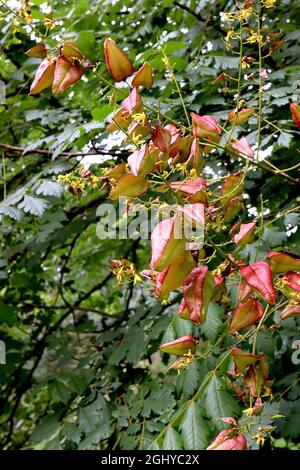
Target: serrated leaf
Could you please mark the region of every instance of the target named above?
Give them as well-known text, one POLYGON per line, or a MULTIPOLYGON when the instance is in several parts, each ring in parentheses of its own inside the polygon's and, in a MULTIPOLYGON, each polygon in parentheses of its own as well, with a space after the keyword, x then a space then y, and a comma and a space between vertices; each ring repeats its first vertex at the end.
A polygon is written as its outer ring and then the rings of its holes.
POLYGON ((215 303, 211 303, 208 308, 206 320, 201 329, 207 339, 209 339, 211 343, 215 342, 219 335, 223 330, 225 325, 224 324, 225 317, 224 312, 224 308, 215 303))
POLYGON ((25 213, 29 213, 33 215, 40 216, 43 214, 47 207, 48 203, 43 199, 37 198, 30 196, 26 195, 21 203, 19 203, 18 207, 19 209, 23 209, 25 213))
POLYGON ((37 188, 35 192, 39 195, 50 196, 55 196, 59 197, 62 193, 64 190, 64 186, 61 184, 55 181, 51 180, 43 180, 39 186, 37 188))
POLYGON ((191 322, 184 320, 179 317, 178 313, 176 313, 164 334, 162 339, 162 343, 172 341, 182 336, 189 335, 193 333, 193 326, 191 322))
POLYGON ((202 450, 206 448, 209 442, 210 431, 207 423, 204 417, 203 419, 201 406, 198 403, 192 402, 191 403, 184 414, 181 422, 179 428, 181 432, 181 436, 185 450, 202 450))
POLYGON ((165 434, 162 446, 163 451, 164 450, 182 450, 183 448, 181 437, 179 433, 174 429, 170 426, 165 434))
POLYGON ((22 216, 22 212, 16 208, 8 205, 3 205, 0 205, 0 214, 7 216, 14 220, 18 221, 20 220, 22 216))
POLYGON ((217 430, 221 430, 225 428, 224 424, 220 418, 227 417, 234 417, 240 414, 240 406, 239 404, 226 389, 225 381, 217 376, 213 376, 207 388, 205 401, 206 403, 206 409, 208 414, 217 430))
POLYGON ((293 135, 289 133, 285 132, 281 132, 279 136, 277 141, 277 145, 281 147, 286 147, 288 148, 293 138, 293 135))

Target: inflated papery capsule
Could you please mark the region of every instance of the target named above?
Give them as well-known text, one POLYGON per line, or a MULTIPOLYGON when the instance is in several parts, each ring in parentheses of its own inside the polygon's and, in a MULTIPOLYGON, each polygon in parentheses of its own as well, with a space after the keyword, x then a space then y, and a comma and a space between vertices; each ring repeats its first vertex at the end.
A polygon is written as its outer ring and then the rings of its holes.
POLYGON ((275 302, 277 298, 277 294, 275 290, 272 278, 272 274, 269 266, 266 262, 262 261, 258 261, 248 266, 243 266, 240 268, 240 272, 245 281, 267 302, 271 303, 275 302))
POLYGON ((242 124, 248 120, 250 116, 254 113, 255 110, 254 107, 247 107, 249 108, 244 108, 238 111, 233 110, 228 112, 228 120, 233 124, 234 122, 236 126, 242 124))
POLYGON ((47 54, 47 50, 45 45, 41 43, 29 49, 26 53, 29 57, 40 58, 46 58, 47 54))
POLYGON ((146 61, 140 69, 139 69, 134 78, 132 82, 132 86, 135 87, 143 86, 146 88, 151 88, 153 84, 153 76, 152 69, 151 65, 147 62, 146 61))
POLYGON ((192 322, 197 324, 204 323, 209 304, 215 293, 215 285, 214 278, 212 274, 205 265, 203 265, 192 270, 187 276, 184 281, 183 288, 183 295, 186 308, 188 312, 189 318, 192 322))
POLYGON ((239 304, 234 314, 231 322, 229 327, 229 331, 233 332, 237 332, 246 327, 256 323, 260 320, 263 314, 263 308, 260 302, 259 303, 255 297, 251 297, 245 302, 239 304))
POLYGON ((280 252, 270 252, 266 254, 269 260, 269 264, 272 272, 275 273, 286 272, 294 270, 300 270, 300 258, 294 255, 286 253, 280 252))
POLYGON ((208 446, 206 450, 227 450, 231 451, 246 450, 247 448, 247 442, 245 437, 243 434, 239 434, 237 430, 233 429, 227 429, 220 432, 212 443, 208 446))
POLYGON ((53 84, 52 85, 52 91, 55 93, 60 93, 64 92, 67 88, 76 83, 80 79, 84 72, 83 68, 78 64, 74 64, 61 54, 57 59, 55 67, 53 84))
POLYGON ((141 195, 147 191, 147 181, 143 178, 136 176, 132 173, 127 173, 117 181, 116 185, 114 185, 109 194, 109 199, 115 200, 123 196, 126 197, 136 197, 141 195))
POLYGON ((39 93, 51 85, 54 79, 55 61, 50 60, 46 59, 40 65, 37 71, 33 82, 30 88, 30 94, 35 94, 39 93))
POLYGON ((295 103, 291 103, 290 106, 291 113, 292 115, 292 119, 296 126, 300 128, 300 105, 295 103))
POLYGON ((113 79, 117 82, 123 81, 134 73, 134 68, 131 61, 128 57, 116 44, 113 40, 108 38, 104 42, 104 50, 106 62, 107 67, 109 72, 113 79))
POLYGON ((160 346, 160 350, 169 354, 171 354, 179 356, 183 356, 186 354, 190 353, 194 354, 196 350, 196 347, 197 341, 194 337, 190 336, 183 336, 173 341, 165 343, 164 344, 160 346))

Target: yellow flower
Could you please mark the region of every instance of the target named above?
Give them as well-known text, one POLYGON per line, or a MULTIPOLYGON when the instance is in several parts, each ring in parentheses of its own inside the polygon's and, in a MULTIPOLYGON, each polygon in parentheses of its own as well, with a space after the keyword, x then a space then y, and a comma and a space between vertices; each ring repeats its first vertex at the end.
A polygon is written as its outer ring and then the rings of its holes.
POLYGON ((228 21, 234 21, 235 19, 235 15, 232 13, 225 13, 224 16, 225 20, 228 21))
POLYGON ((79 181, 75 181, 71 183, 71 186, 75 189, 79 190, 79 191, 83 192, 85 188, 85 185, 79 181))
POLYGON ((262 35, 254 30, 250 30, 250 35, 247 40, 246 42, 251 44, 255 44, 256 43, 261 44, 263 39, 262 35))
POLYGON ((267 8, 271 8, 275 6, 277 0, 263 0, 263 5, 267 8))
POLYGON ((143 127, 144 125, 145 127, 146 120, 147 122, 147 117, 145 113, 143 111, 142 113, 138 113, 134 114, 131 116, 134 121, 141 122, 143 127))
POLYGON ((71 182, 70 175, 68 174, 64 174, 66 175, 60 174, 62 175, 58 175, 57 180, 62 183, 69 183, 71 182))
POLYGON ((264 444, 265 440, 264 436, 261 434, 256 434, 254 437, 255 440, 256 438, 256 443, 258 444, 262 444, 260 443, 264 444))
POLYGON ((168 57, 164 55, 162 59, 162 61, 166 69, 170 69, 171 67, 168 57))
POLYGON ((232 29, 228 31, 226 36, 225 39, 226 42, 230 41, 230 40, 235 38, 235 33, 233 29, 232 29))
POLYGON ((134 131, 133 134, 131 138, 132 142, 136 145, 139 145, 143 143, 144 141, 143 142, 142 135, 140 134, 136 134, 134 131))
POLYGON ((91 186, 95 188, 98 186, 98 182, 100 178, 99 177, 95 175, 91 175, 90 180, 91 186))
POLYGON ((247 19, 253 12, 252 8, 250 7, 248 8, 244 8, 238 11, 237 13, 237 17, 240 21, 247 20, 247 19))
POLYGON ((251 407, 242 411, 244 412, 242 413, 245 413, 247 417, 250 416, 252 416, 253 412, 253 408, 251 407))

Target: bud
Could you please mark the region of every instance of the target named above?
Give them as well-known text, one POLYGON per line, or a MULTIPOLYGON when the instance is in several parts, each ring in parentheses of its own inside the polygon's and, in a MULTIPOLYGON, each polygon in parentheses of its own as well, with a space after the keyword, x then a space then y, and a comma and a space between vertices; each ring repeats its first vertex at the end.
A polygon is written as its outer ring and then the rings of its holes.
POLYGON ((292 119, 296 126, 300 128, 300 105, 295 103, 290 103, 290 110, 292 115, 292 119))
POLYGON ((122 101, 122 109, 126 111, 130 114, 132 114, 141 110, 142 105, 139 94, 137 88, 133 88, 130 93, 129 96, 122 101))
POLYGON ((245 281, 267 302, 272 303, 276 301, 277 297, 277 293, 275 292, 272 278, 272 274, 269 266, 266 262, 262 261, 258 261, 248 266, 243 266, 240 268, 240 272, 245 281))
POLYGON ((183 285, 184 280, 189 272, 195 267, 195 263, 189 251, 187 253, 180 256, 177 261, 166 268, 160 273, 158 273, 156 278, 155 293, 158 298, 162 300, 167 300, 171 292, 172 291, 177 289, 183 285))
POLYGON ((248 108, 244 108, 238 111, 233 110, 228 112, 228 120, 233 124, 234 122, 236 126, 242 124, 248 120, 250 116, 254 113, 255 110, 253 106, 248 108))
POLYGON ((208 307, 211 300, 215 293, 215 285, 212 273, 208 271, 208 267, 203 265, 201 267, 193 269, 184 280, 183 289, 183 294, 186 307, 189 313, 190 320, 194 323, 204 323, 208 307))
POLYGON ((261 318, 263 314, 263 308, 261 304, 253 297, 251 297, 244 303, 239 304, 235 312, 229 327, 229 331, 233 332, 235 331, 237 332, 246 327, 258 322, 261 318))
POLYGON ((207 198, 207 194, 206 181, 202 178, 197 178, 195 179, 190 179, 184 182, 179 181, 170 183, 170 187, 175 191, 183 195, 188 201, 193 202, 201 202, 206 205, 208 204, 207 198))
POLYGON ((110 190, 109 197, 113 200, 115 200, 122 196, 129 197, 135 197, 139 196, 147 191, 147 181, 144 179, 134 175, 131 173, 126 173, 122 178, 118 180, 115 186, 110 190))
POLYGON ((231 352, 235 367, 234 370, 234 374, 239 374, 242 372, 251 365, 252 365, 258 362, 263 359, 264 355, 263 354, 257 355, 245 352, 242 350, 238 348, 234 347, 231 352))
MULTIPOLYGON (((252 222, 245 224, 241 224, 240 227, 239 233, 235 234, 233 237, 233 239, 236 244, 241 246, 250 243, 254 240, 255 236, 254 231, 256 226, 256 222, 252 222)), ((231 230, 230 233, 232 236, 232 232, 236 230, 231 230)), ((233 228, 234 229, 236 228, 236 224, 233 228)))
POLYGON ((151 88, 153 85, 153 79, 152 68, 150 64, 146 62, 145 62, 141 68, 139 69, 134 78, 132 82, 132 86, 135 87, 143 86, 146 88, 151 88))
POLYGON ((152 269, 160 271, 162 270, 171 264, 175 263, 181 255, 185 252, 186 246, 186 241, 183 236, 176 238, 176 233, 178 236, 178 229, 182 232, 181 217, 175 215, 174 217, 161 221, 154 229, 151 235, 151 246, 152 256, 150 265, 152 269))
POLYGON ((130 60, 127 56, 116 44, 112 39, 105 39, 104 44, 104 50, 107 68, 113 79, 117 82, 122 81, 134 73, 134 68, 130 60))
POLYGON ((255 365, 250 365, 250 366, 244 377, 244 382, 249 391, 250 396, 255 397, 260 397, 262 392, 262 387, 267 384, 266 380, 269 373, 269 369, 268 364, 263 353, 260 356, 259 363, 255 365))
POLYGON ((55 61, 49 60, 47 59, 42 62, 39 67, 37 71, 33 82, 30 88, 30 94, 35 94, 39 93, 43 90, 51 85, 53 81, 54 75, 55 65, 55 61))
MULTIPOLYGON (((215 143, 218 143, 220 139, 220 135, 222 131, 216 120, 213 116, 200 116, 195 113, 191 113, 192 119, 192 128, 193 136, 197 138, 204 139, 208 140, 215 143)), ((207 144, 204 149, 205 152, 209 151, 212 145, 207 144)))
POLYGON ((47 50, 45 45, 43 44, 39 44, 29 49, 26 53, 29 57, 40 58, 46 58, 47 56, 47 50))
POLYGON ((69 87, 75 83, 80 79, 84 72, 83 68, 78 64, 73 64, 61 54, 57 59, 55 68, 53 84, 52 85, 52 91, 55 93, 61 93, 65 91, 69 87))
POLYGON ((63 44, 60 49, 60 54, 64 56, 68 59, 77 59, 82 60, 84 57, 74 40, 68 40, 63 43, 63 44))
POLYGON ((293 270, 300 270, 300 259, 294 255, 289 253, 275 252, 269 252, 267 255, 270 261, 269 264, 272 272, 275 273, 285 272, 293 270))
POLYGON ((194 354, 196 350, 196 347, 197 341, 194 337, 190 336, 184 336, 172 341, 164 344, 160 346, 160 348, 163 352, 179 356, 183 356, 186 354, 190 353, 194 354))
POLYGON ((248 142, 246 138, 243 137, 235 142, 231 142, 230 145, 231 148, 241 154, 250 158, 253 158, 254 154, 254 153, 248 142))
POLYGON ((300 315, 300 303, 293 305, 289 305, 280 313, 279 320, 284 320, 292 316, 300 315))
POLYGON ((155 129, 152 133, 152 140, 154 144, 155 145, 163 152, 167 151, 169 147, 171 139, 171 135, 169 131, 161 126, 159 123, 158 125, 156 125, 155 129))
POLYGON ((241 175, 242 174, 236 173, 234 174, 230 174, 225 180, 222 186, 221 193, 221 199, 223 204, 225 204, 231 201, 238 196, 240 196, 243 192, 243 179, 241 175))
POLYGON ((206 450, 230 450, 228 451, 247 450, 247 442, 245 436, 242 434, 238 434, 238 431, 234 429, 227 429, 220 432, 212 443, 208 446, 206 450))
POLYGON ((144 144, 141 148, 132 154, 128 157, 128 164, 133 174, 142 178, 145 178, 153 169, 155 165, 155 161, 149 151, 148 145, 144 144))

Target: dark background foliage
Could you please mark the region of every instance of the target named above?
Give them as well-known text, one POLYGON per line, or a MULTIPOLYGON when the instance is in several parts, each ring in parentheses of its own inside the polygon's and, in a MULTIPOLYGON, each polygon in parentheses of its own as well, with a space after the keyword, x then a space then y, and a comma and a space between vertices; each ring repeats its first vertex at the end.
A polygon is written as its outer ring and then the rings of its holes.
MULTIPOLYGON (((106 120, 115 108, 107 102, 111 91, 91 73, 62 95, 53 95, 49 89, 36 96, 28 96, 30 84, 40 60, 26 57, 24 52, 35 44, 35 37, 21 28, 13 35, 12 28, 13 16, 1 5, 0 74, 6 85, 6 103, 0 106, 0 144, 2 176, 1 180, 0 337, 7 345, 7 363, 0 366, 0 440, 2 448, 13 449, 123 449, 148 448, 176 411, 193 396, 205 376, 213 367, 220 352, 217 348, 208 358, 194 364, 179 376, 167 370, 168 358, 156 352, 161 340, 192 332, 190 326, 177 318, 178 299, 176 295, 168 305, 158 304, 145 284, 116 286, 116 280, 108 269, 109 259, 123 257, 134 261, 140 269, 146 268, 150 257, 148 240, 99 240, 96 234, 96 209, 107 197, 106 190, 87 190, 78 201, 55 178, 80 163, 72 153, 92 153, 94 174, 109 164, 102 154, 116 161, 123 161, 128 154, 126 147, 107 143, 106 120)), ((111 37, 128 52, 137 67, 146 59, 151 62, 155 75, 155 86, 148 92, 147 101, 180 122, 184 120, 180 101, 166 77, 157 46, 161 40, 182 88, 189 111, 213 114, 220 120, 225 119, 227 110, 235 107, 233 93, 220 93, 219 86, 211 83, 221 71, 237 74, 238 58, 224 47, 225 32, 220 12, 233 10, 233 1, 155 1, 147 0, 105 1, 69 0, 50 2, 57 25, 50 38, 57 41, 74 38, 91 63, 101 62, 99 72, 108 78, 102 48, 103 38, 111 37)), ((284 131, 262 124, 262 149, 271 147, 271 162, 282 169, 299 163, 298 135, 290 120, 289 100, 299 100, 299 30, 300 6, 298 1, 281 0, 269 13, 265 25, 270 33, 280 31, 285 45, 266 60, 271 86, 264 94, 263 110, 268 119, 277 122, 284 131)), ((260 258, 270 249, 287 248, 300 256, 299 231, 293 229, 298 223, 299 187, 261 168, 250 172, 246 180, 247 208, 250 214, 258 215, 261 210, 260 193, 264 201, 266 225, 259 251, 260 258), (275 220, 277 214, 290 209, 290 213, 275 220)), ((296 383, 299 367, 291 362, 293 340, 299 339, 297 320, 289 318, 276 334, 262 331, 259 336, 259 349, 267 354, 274 379, 274 403, 281 406, 275 410, 286 416, 277 426, 272 439, 272 446, 295 448, 300 436, 299 418, 300 385, 296 383)), ((226 388, 221 369, 201 398, 191 406, 175 429, 170 426, 161 447, 193 449, 205 448, 218 430, 223 428, 219 417, 241 414, 240 404, 226 388)), ((213 303, 202 336, 204 350, 213 349, 217 336, 224 327, 224 311, 213 303)), ((226 160, 218 151, 205 162, 214 173, 237 170, 241 163, 226 160)), ((40 0, 31 1, 33 20, 41 20, 40 30, 44 31, 40 0)), ((253 117, 246 127, 249 142, 256 142, 256 123, 253 117)), ((251 88, 244 87, 243 96, 248 105, 257 105, 257 99, 251 88)), ((254 241, 242 253, 250 259, 257 247, 254 241)))

